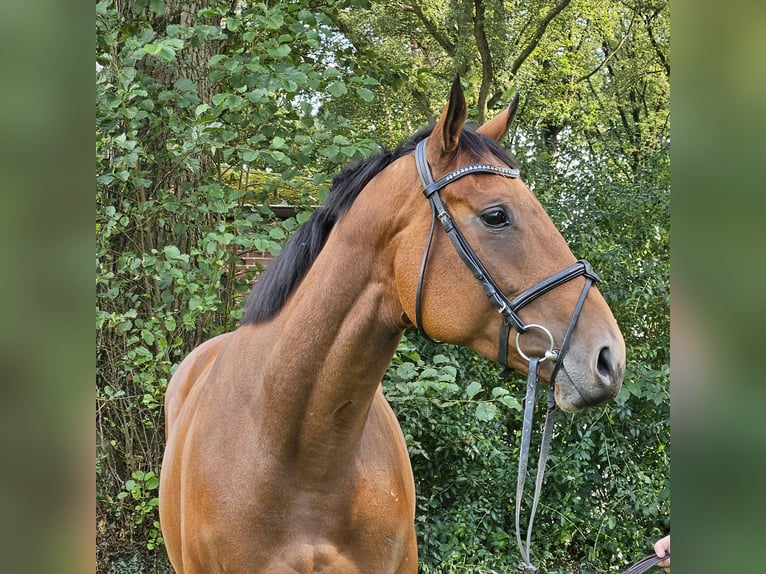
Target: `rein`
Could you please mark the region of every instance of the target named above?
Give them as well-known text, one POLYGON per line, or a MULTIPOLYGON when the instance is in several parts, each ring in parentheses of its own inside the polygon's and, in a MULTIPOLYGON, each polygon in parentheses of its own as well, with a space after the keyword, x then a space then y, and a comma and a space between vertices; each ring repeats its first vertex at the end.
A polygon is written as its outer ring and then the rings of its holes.
POLYGON ((621 574, 642 574, 648 571, 670 557, 670 553, 668 552, 661 558, 654 554, 648 556, 640 560, 635 563, 621 574))
POLYGON ((580 260, 563 270, 541 281, 510 300, 496 283, 469 244, 448 212, 438 193, 442 188, 466 175, 483 173, 515 179, 519 177, 519 170, 487 164, 475 164, 458 168, 435 182, 426 157, 426 138, 417 145, 415 155, 417 169, 423 188, 423 193, 430 203, 432 218, 430 231, 421 266, 416 295, 416 323, 420 333, 433 342, 423 329, 421 300, 428 259, 435 230, 435 221, 439 220, 457 253, 482 286, 486 294, 503 318, 498 342, 498 361, 504 368, 499 377, 504 380, 510 372, 508 361, 508 346, 511 327, 516 330, 516 347, 520 356, 529 361, 517 485, 515 515, 517 544, 523 560, 518 566, 525 571, 537 571, 530 561, 530 550, 532 529, 541 489, 553 428, 553 414, 556 409, 554 394, 555 377, 561 368, 575 327, 589 289, 599 278, 586 260, 580 260), (521 308, 551 290, 579 276, 585 276, 585 282, 560 348, 556 349, 553 335, 542 325, 525 323, 518 314, 521 308), (548 390, 547 409, 540 449, 534 495, 526 536, 526 545, 521 541, 520 510, 526 477, 538 376, 538 365, 548 359, 555 360, 548 390), (550 348, 540 356, 528 356, 521 350, 520 337, 531 329, 542 330, 550 339, 550 348))

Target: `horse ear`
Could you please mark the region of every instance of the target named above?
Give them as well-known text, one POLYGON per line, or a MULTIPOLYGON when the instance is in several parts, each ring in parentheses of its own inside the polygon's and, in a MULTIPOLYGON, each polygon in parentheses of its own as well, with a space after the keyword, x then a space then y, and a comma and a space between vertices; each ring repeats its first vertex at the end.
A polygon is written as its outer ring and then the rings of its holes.
POLYGON ((518 108, 519 96, 517 91, 508 107, 495 117, 478 128, 478 132, 494 139, 499 142, 505 137, 515 117, 518 108))
POLYGON ((432 146, 437 147, 433 151, 438 154, 449 153, 455 152, 458 146, 461 132, 467 116, 467 108, 463 90, 461 85, 459 76, 456 75, 452 85, 449 102, 444 109, 432 132, 429 142, 432 146))

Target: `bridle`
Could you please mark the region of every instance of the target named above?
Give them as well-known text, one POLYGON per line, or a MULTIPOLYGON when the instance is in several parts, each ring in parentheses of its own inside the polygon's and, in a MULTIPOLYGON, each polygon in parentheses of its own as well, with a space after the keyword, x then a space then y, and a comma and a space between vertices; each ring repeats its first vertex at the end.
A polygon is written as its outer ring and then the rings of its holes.
POLYGON ((416 325, 420 332, 430 340, 423 327, 421 301, 426 270, 437 218, 441 224, 457 253, 482 286, 487 296, 503 318, 499 336, 498 360, 504 368, 499 378, 505 378, 510 371, 508 364, 508 345, 511 327, 516 330, 516 347, 519 355, 529 361, 527 388, 524 404, 524 420, 522 432, 516 499, 516 539, 523 561, 519 567, 530 572, 537 569, 530 563, 530 547, 532 528, 548 454, 553 425, 552 414, 555 410, 554 387, 555 378, 562 365, 575 327, 590 287, 600 279, 586 260, 581 260, 525 290, 510 300, 491 276, 450 215, 439 195, 439 191, 451 183, 468 175, 482 173, 515 179, 520 176, 519 170, 490 164, 474 164, 458 168, 435 181, 426 157, 426 138, 418 143, 415 152, 416 163, 424 194, 430 204, 432 217, 429 236, 421 264, 416 293, 416 325), (525 323, 518 314, 523 307, 549 291, 579 276, 584 276, 585 282, 561 346, 556 350, 553 336, 547 328, 539 324, 525 323), (548 390, 548 406, 542 439, 533 501, 531 509, 525 545, 521 542, 520 527, 520 508, 526 475, 539 364, 547 360, 555 360, 548 390), (527 356, 520 347, 520 336, 531 329, 541 330, 549 338, 550 348, 541 356, 527 356))
MULTIPOLYGON (((416 161, 418 173, 424 188, 423 193, 430 203, 432 215, 431 229, 421 265, 416 294, 416 324, 421 333, 428 337, 422 325, 422 307, 421 303, 424 280, 428 259, 433 238, 436 218, 440 221, 459 256, 483 287, 487 296, 503 317, 498 348, 498 362, 507 367, 509 338, 511 327, 517 330, 517 337, 534 327, 544 331, 553 342, 551 332, 541 325, 525 323, 518 315, 520 309, 549 291, 579 276, 585 276, 585 283, 560 349, 552 348, 541 357, 541 362, 548 359, 556 359, 551 384, 561 366, 587 294, 591 285, 601 280, 586 260, 579 260, 570 266, 530 287, 511 300, 496 283, 467 241, 445 207, 438 192, 451 183, 470 174, 485 173, 516 179, 520 170, 488 164, 474 164, 458 168, 434 182, 425 151, 427 137, 416 146, 416 161)), ((519 349, 521 356, 527 356, 519 349)))

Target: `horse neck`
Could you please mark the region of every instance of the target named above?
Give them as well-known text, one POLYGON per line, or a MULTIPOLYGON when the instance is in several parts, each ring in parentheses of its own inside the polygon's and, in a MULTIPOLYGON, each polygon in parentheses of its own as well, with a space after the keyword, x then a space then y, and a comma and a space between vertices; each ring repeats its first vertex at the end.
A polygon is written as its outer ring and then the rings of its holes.
POLYGON ((375 392, 400 340, 404 327, 394 319, 401 316, 390 278, 393 257, 385 249, 388 239, 381 223, 375 224, 370 221, 385 221, 379 212, 374 214, 355 204, 337 225, 311 269, 269 327, 269 353, 261 386, 263 397, 262 406, 276 424, 268 428, 269 432, 279 434, 271 443, 283 445, 282 455, 302 460, 302 467, 321 474, 337 468, 343 456, 353 452, 358 445, 375 392))

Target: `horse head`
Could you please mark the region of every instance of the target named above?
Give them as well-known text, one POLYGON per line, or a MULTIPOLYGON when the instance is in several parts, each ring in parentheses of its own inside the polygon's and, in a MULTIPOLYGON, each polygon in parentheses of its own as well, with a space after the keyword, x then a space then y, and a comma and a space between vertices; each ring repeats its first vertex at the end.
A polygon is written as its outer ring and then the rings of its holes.
POLYGON ((518 176, 515 160, 498 144, 505 136, 517 111, 518 95, 504 111, 477 129, 466 126, 467 107, 462 89, 457 78, 446 106, 426 140, 421 140, 417 154, 402 158, 410 169, 409 182, 424 189, 429 202, 420 194, 398 213, 408 213, 396 238, 395 282, 404 315, 434 339, 467 346, 491 359, 525 374, 529 368, 529 357, 541 357, 539 376, 547 384, 554 375, 556 404, 565 411, 575 411, 613 399, 621 388, 625 366, 625 344, 613 314, 595 285, 598 278, 586 262, 579 263, 533 193, 518 176), (427 215, 430 200, 432 213, 427 215))

